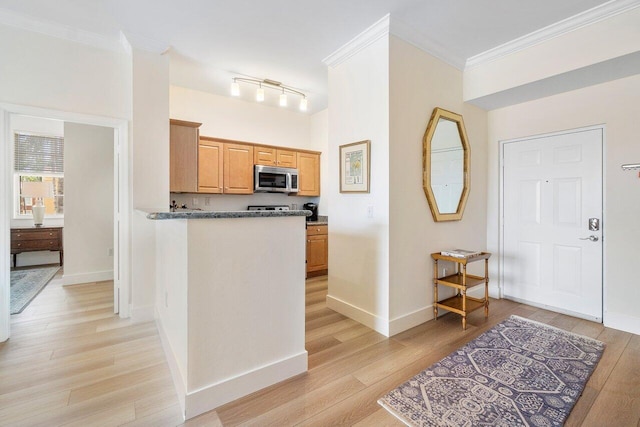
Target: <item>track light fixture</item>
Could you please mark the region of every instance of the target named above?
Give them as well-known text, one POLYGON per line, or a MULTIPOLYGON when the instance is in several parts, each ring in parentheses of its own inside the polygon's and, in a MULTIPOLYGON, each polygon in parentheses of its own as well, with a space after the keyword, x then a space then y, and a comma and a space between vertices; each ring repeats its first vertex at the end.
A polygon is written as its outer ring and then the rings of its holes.
POLYGON ((231 90, 231 95, 235 97, 240 96, 240 91, 239 82, 256 85, 259 87, 256 91, 256 102, 263 102, 265 98, 264 89, 265 87, 271 89, 277 90, 281 92, 279 99, 279 105, 285 108, 288 104, 287 94, 293 94, 301 97, 299 107, 300 111, 307 111, 308 107, 307 95, 302 92, 290 87, 284 85, 280 82, 268 79, 262 79, 264 80, 240 77, 236 77, 232 79, 231 90))
POLYGON ((640 169, 640 163, 637 163, 633 164, 625 164, 621 165, 622 169, 625 170, 631 170, 640 169))

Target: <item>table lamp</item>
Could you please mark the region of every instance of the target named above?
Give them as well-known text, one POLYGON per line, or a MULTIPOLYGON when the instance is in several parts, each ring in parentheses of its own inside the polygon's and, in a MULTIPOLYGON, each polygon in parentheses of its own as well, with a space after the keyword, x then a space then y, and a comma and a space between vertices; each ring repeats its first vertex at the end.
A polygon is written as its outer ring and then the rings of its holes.
POLYGON ((22 185, 21 196, 35 198, 36 200, 36 204, 32 205, 32 211, 35 227, 42 227, 44 218, 45 208, 43 202, 43 198, 48 197, 53 197, 53 186, 51 182, 23 182, 22 185))

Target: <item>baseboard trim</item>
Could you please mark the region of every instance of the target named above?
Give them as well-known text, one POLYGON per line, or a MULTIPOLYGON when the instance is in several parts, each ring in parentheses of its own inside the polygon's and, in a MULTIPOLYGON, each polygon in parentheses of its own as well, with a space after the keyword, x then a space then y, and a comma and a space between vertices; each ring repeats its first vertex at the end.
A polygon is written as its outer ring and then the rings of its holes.
POLYGON ((366 326, 388 337, 389 338, 390 326, 388 321, 376 315, 330 295, 327 295, 326 300, 327 307, 335 311, 361 323, 366 326))
POLYGON ((185 405, 185 416, 187 420, 214 409, 220 406, 269 386, 306 372, 308 367, 308 353, 306 351, 276 362, 245 373, 187 394, 185 405))
POLYGON ((178 398, 182 416, 184 421, 185 418, 186 383, 178 367, 177 361, 165 331, 162 325, 162 322, 156 309, 154 310, 156 326, 160 337, 165 357, 169 366, 175 388, 178 398))
POLYGON ((607 312, 604 316, 604 326, 622 331, 640 335, 640 318, 623 314, 607 312))
POLYGON ((113 269, 108 271, 101 271, 95 272, 74 274, 72 275, 67 274, 63 274, 62 281, 63 279, 63 286, 96 282, 104 281, 113 280, 114 276, 113 269))
POLYGON ((390 321, 389 329, 390 337, 433 319, 434 318, 433 305, 430 305, 406 314, 395 318, 390 321))

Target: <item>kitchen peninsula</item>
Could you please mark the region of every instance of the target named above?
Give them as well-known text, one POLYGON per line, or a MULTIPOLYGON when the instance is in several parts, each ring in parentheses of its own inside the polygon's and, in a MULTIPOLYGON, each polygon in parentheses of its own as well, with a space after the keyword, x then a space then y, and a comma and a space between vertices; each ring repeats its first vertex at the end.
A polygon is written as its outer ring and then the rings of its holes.
POLYGON ((184 414, 188 419, 263 388, 304 372, 307 368, 307 353, 305 348, 305 218, 310 211, 254 211, 220 212, 180 210, 176 212, 146 212, 148 219, 156 221, 156 320, 184 414))

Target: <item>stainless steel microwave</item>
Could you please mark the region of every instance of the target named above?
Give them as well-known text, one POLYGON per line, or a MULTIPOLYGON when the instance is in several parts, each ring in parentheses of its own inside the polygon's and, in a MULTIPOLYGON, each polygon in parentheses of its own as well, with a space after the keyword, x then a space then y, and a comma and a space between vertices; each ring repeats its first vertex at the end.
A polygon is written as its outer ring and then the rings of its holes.
POLYGON ((298 169, 275 167, 259 165, 255 165, 254 186, 254 192, 270 192, 293 193, 298 192, 298 169))

